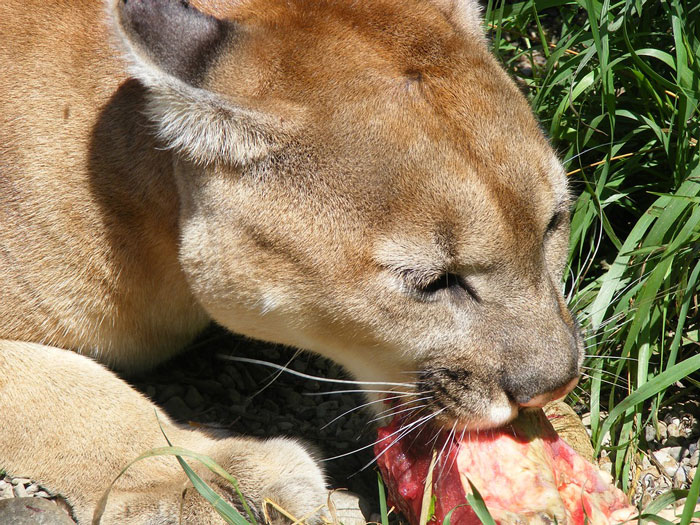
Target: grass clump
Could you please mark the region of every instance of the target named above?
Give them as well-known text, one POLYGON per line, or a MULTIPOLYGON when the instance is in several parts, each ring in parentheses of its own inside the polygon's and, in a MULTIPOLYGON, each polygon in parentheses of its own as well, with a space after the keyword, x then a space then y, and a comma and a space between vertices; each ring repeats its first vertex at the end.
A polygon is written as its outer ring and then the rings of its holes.
MULTIPOLYGON (((657 424, 660 409, 698 395, 700 356, 699 330, 700 222, 700 169, 698 103, 700 99, 700 2, 673 0, 531 0, 520 2, 489 0, 485 13, 494 49, 527 92, 542 123, 565 162, 577 198, 573 210, 567 294, 587 337, 586 375, 573 400, 590 408, 593 439, 597 453, 606 448, 613 463, 613 476, 630 496, 635 490, 637 466, 644 451, 643 427, 657 424)), ((686 491, 674 491, 668 503, 686 496, 686 491)), ((680 523, 689 523, 690 515, 684 511, 680 523)), ((697 499, 698 478, 690 489, 697 499)))

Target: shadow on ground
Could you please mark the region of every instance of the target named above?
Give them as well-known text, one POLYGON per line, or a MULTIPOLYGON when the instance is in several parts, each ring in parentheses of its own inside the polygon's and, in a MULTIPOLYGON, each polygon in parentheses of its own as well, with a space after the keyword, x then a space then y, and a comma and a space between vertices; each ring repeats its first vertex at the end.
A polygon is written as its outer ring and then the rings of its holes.
POLYGON ((257 359, 285 365, 298 372, 327 379, 349 379, 341 367, 321 357, 280 346, 262 343, 231 334, 217 327, 211 327, 180 356, 145 375, 131 379, 133 384, 178 421, 234 435, 238 434, 260 437, 285 436, 297 438, 315 447, 319 458, 329 458, 359 450, 343 457, 322 462, 333 487, 349 489, 365 498, 372 509, 378 509, 377 492, 377 477, 370 445, 375 435, 375 429, 369 421, 372 417, 367 410, 352 410, 366 401, 360 393, 331 393, 340 390, 356 390, 355 386, 302 378, 264 366, 227 360, 220 355, 232 355, 257 359), (331 423, 337 416, 348 413, 331 423))

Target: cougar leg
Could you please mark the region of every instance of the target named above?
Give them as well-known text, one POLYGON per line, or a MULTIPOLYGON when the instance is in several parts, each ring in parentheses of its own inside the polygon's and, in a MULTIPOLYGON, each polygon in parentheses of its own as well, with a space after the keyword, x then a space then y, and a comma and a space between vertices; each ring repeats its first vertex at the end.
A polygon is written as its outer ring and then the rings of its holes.
MULTIPOLYGON (((173 444, 210 456, 238 479, 240 488, 257 512, 261 510, 263 499, 270 498, 298 517, 312 512, 326 501, 327 493, 321 471, 303 447, 285 438, 266 441, 242 438, 215 439, 202 433, 177 426, 151 402, 110 371, 88 358, 65 350, 30 343, 0 341, 0 467, 14 475, 32 478, 68 500, 79 523, 90 523, 97 503, 107 487, 128 463, 149 449, 167 445, 159 426, 158 419, 173 444)), ((190 486, 182 497, 188 481, 174 457, 155 457, 137 463, 122 476, 109 499, 102 523, 139 524, 152 523, 205 523, 219 521, 215 512, 190 486)), ((238 499, 229 485, 198 466, 197 471, 225 497, 234 502, 238 499)))

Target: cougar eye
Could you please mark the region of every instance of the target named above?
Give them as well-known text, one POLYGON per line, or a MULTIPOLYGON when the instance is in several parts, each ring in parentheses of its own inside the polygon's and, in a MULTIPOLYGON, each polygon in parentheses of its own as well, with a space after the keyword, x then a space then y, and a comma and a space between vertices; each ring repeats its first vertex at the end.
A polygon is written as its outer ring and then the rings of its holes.
POLYGON ((448 291, 454 294, 466 294, 478 301, 478 296, 474 290, 463 277, 457 274, 448 272, 444 273, 426 276, 416 280, 414 275, 412 279, 408 279, 409 283, 414 290, 425 297, 430 297, 444 290, 448 291))

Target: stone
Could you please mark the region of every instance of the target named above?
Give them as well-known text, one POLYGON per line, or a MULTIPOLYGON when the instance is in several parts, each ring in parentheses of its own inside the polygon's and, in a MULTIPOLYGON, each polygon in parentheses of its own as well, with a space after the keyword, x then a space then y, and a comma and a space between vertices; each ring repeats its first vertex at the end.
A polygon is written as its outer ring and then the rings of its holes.
POLYGON ((679 425, 674 422, 670 423, 667 427, 668 436, 676 438, 680 437, 680 429, 679 425))
POLYGON ((598 461, 598 467, 599 467, 601 471, 606 473, 610 476, 612 476, 612 471, 613 465, 611 461, 608 457, 601 457, 598 461))
POLYGON ((14 493, 16 498, 24 498, 28 496, 25 486, 22 484, 18 484, 14 486, 14 493))
POLYGON ((680 462, 684 451, 683 447, 679 446, 673 446, 669 447, 665 447, 663 450, 677 462, 680 462))
POLYGON ((685 470, 681 467, 675 471, 672 479, 674 488, 679 489, 684 487, 687 480, 685 470))
POLYGON ((195 409, 202 409, 205 404, 205 400, 198 390, 192 386, 189 386, 186 393, 184 401, 190 408, 195 409))
POLYGON ((14 485, 20 485, 18 484, 25 485, 31 483, 31 479, 27 478, 21 478, 17 477, 19 478, 13 478, 10 482, 14 485))
POLYGON ((158 395, 158 399, 164 402, 174 397, 178 397, 184 395, 184 387, 178 384, 168 384, 159 391, 158 395))
POLYGON ((35 483, 33 483, 26 487, 26 494, 29 495, 33 495, 37 492, 39 491, 39 485, 35 483))
POLYGON ((668 436, 666 424, 663 422, 659 422, 658 425, 658 435, 662 443, 668 436))
POLYGON ((659 463, 669 477, 672 478, 679 466, 677 461, 668 453, 667 449, 661 449, 652 453, 657 462, 659 463))
POLYGON ((191 414, 191 410, 180 397, 176 396, 171 398, 163 404, 163 407, 169 415, 175 419, 181 419, 179 420, 187 419, 191 414))
POLYGON ((16 498, 10 499, 0 500, 0 525, 75 525, 66 513, 55 504, 49 500, 38 498, 16 498))
POLYGON ((688 482, 691 483, 694 479, 697 471, 697 467, 692 467, 694 468, 690 468, 687 475, 688 482))
POLYGON ((656 430, 653 425, 646 425, 644 429, 644 432, 645 440, 649 443, 656 441, 656 430))
POLYGON ((690 459, 689 457, 688 465, 691 467, 697 467, 700 460, 700 450, 696 448, 691 454, 690 459))
POLYGON ((14 496, 13 488, 11 484, 3 481, 0 481, 0 500, 9 498, 13 498, 14 496))

